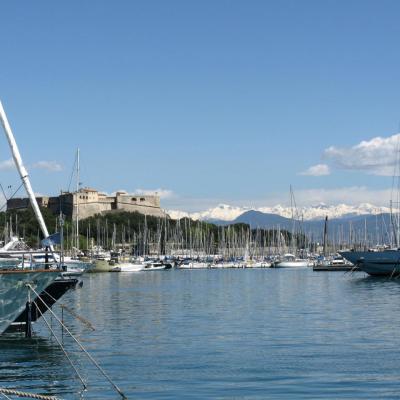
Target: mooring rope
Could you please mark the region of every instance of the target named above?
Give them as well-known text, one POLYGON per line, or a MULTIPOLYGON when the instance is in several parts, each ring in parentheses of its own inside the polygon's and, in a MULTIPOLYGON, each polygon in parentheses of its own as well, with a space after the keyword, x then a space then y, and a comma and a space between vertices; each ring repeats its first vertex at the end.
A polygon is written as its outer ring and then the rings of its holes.
POLYGON ((3 397, 7 399, 12 400, 11 398, 4 393, 1 393, 0 391, 0 393, 3 397))
MULTIPOLYGON (((81 316, 76 313, 64 304, 63 303, 59 303, 60 307, 64 309, 81 322, 89 328, 94 331, 95 329, 92 324, 88 320, 81 316)), ((42 291, 47 294, 50 298, 54 300, 54 302, 57 302, 57 300, 50 294, 45 290, 42 291)))
POLYGON ((57 397, 37 394, 24 392, 11 389, 0 388, 0 393, 8 398, 10 398, 5 395, 19 396, 18 397, 35 399, 42 400, 61 400, 57 397))
POLYGON ((88 388, 85 382, 79 373, 77 369, 70 358, 67 352, 53 330, 41 311, 39 307, 37 307, 38 310, 45 323, 55 338, 68 360, 82 384, 84 389, 88 388))
POLYGON ((69 330, 52 310, 48 306, 45 302, 32 286, 29 284, 26 285, 31 289, 50 312, 71 337, 78 345, 81 349, 97 368, 108 381, 121 396, 124 400, 128 399, 127 398, 121 390, 111 379, 108 375, 101 367, 97 362, 83 346, 75 337, 69 330))
POLYGON ((64 304, 60 304, 60 307, 67 311, 68 312, 74 317, 86 326, 93 331, 95 331, 95 329, 93 325, 88 320, 81 316, 76 313, 71 309, 64 304))

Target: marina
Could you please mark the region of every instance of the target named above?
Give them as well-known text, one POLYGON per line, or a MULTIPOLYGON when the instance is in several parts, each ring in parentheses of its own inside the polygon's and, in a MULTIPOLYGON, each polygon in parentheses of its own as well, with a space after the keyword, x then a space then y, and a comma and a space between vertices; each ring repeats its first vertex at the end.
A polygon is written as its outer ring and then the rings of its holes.
MULTIPOLYGON (((400 250, 388 248, 357 251, 342 242, 339 251, 328 239, 328 216, 325 221, 322 247, 307 236, 292 213, 292 231, 279 228, 262 229, 243 224, 220 226, 186 218, 173 220, 165 213, 156 216, 115 207, 114 213, 80 216, 81 199, 87 200, 94 192, 77 186, 70 205, 71 216, 65 218, 61 198, 57 209, 56 232, 50 235, 37 198, 34 194, 5 113, 0 102, 0 116, 18 170, 29 199, 16 202, 25 204, 24 211, 10 207, 10 217, 4 227, 4 242, 0 252, 0 355, 0 371, 4 369, 7 374, 0 376, 0 394, 4 397, 15 396, 48 399, 99 398, 132 397, 149 398, 182 397, 193 388, 198 398, 206 397, 287 398, 308 398, 332 391, 332 379, 325 381, 311 359, 305 358, 305 354, 318 354, 326 343, 315 336, 322 322, 319 306, 337 301, 337 294, 357 282, 370 282, 361 272, 396 279, 400 250), (24 361, 13 360, 14 354, 7 351, 15 347, 29 353, 35 348, 34 356, 45 361, 39 365, 40 375, 24 380, 24 361), (13 236, 13 230, 31 228, 25 221, 33 213, 42 235, 39 248, 31 248, 23 237, 13 236), (57 363, 68 361, 68 368, 50 372, 43 350, 57 358, 57 363), (296 379, 289 372, 293 362, 300 363, 312 383, 300 374, 296 379), (281 390, 279 381, 291 380, 290 389, 281 390), (271 371, 265 363, 273 359, 278 370, 271 371), (336 275, 331 272, 350 271, 350 278, 336 275), (114 218, 111 236, 108 227, 110 217, 114 218), (298 332, 304 317, 308 326, 298 332), (284 353, 277 353, 284 339, 284 353), (246 356, 244 366, 240 363, 243 352, 246 356), (91 222, 97 227, 91 231, 91 222)), ((328 333, 336 332, 343 336, 341 325, 354 322, 335 317, 328 333)), ((332 357, 344 350, 337 344, 329 350, 332 357)), ((356 369, 346 378, 357 380, 360 372, 356 369)), ((76 158, 76 175, 79 183, 79 149, 76 158)), ((377 386, 378 397, 387 394, 377 386)), ((361 391, 353 383, 350 391, 361 391)), ((295 203, 294 194, 290 186, 291 199, 295 203)))
POLYGON ((141 1, 43 2, 1 3, 0 151, 0 399, 73 400, 349 400, 400 399, 400 337, 400 111, 400 53, 392 50, 398 47, 400 2, 389 0, 315 1, 141 1))

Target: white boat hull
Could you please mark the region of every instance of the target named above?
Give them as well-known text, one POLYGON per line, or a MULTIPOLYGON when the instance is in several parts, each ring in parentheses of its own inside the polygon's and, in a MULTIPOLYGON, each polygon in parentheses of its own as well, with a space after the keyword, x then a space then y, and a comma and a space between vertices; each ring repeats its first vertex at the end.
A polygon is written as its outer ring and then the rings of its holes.
POLYGON ((271 267, 271 263, 267 262, 256 262, 252 263, 246 263, 245 266, 247 268, 269 268, 271 267))
POLYGON ((213 268, 219 269, 224 268, 244 268, 246 264, 234 262, 222 262, 220 263, 216 263, 211 266, 213 268))
POLYGON ((306 268, 310 266, 310 262, 307 260, 302 260, 300 261, 284 261, 280 262, 275 265, 276 268, 306 268))
POLYGON ((182 264, 178 267, 181 269, 203 269, 210 268, 210 264, 209 263, 201 262, 190 262, 188 263, 182 264))
POLYGON ((144 264, 124 263, 120 263, 111 268, 111 271, 116 272, 139 272, 144 270, 146 265, 144 264))
POLYGON ((169 269, 172 267, 164 264, 159 264, 155 263, 157 264, 146 264, 144 269, 142 270, 147 271, 157 271, 169 269))

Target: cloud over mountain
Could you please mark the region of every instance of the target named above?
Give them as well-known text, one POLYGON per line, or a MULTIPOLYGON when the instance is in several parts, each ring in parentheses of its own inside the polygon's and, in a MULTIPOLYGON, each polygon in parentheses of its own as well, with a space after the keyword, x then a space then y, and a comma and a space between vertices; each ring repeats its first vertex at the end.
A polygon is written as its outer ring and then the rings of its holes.
POLYGON ((400 134, 396 134, 386 138, 382 137, 375 137, 370 140, 362 141, 358 144, 349 148, 332 146, 328 148, 324 151, 324 156, 340 168, 352 170, 360 170, 374 175, 391 176, 394 172, 394 167, 398 162, 398 154, 400 139, 400 134))

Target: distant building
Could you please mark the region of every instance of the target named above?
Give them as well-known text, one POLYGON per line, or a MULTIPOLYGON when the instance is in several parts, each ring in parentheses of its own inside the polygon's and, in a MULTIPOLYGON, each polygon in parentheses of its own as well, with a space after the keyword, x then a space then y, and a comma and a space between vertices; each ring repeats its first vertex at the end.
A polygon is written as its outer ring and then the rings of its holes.
MULTIPOLYGON (((94 189, 88 188, 83 188, 76 192, 66 192, 54 197, 37 197, 39 206, 50 209, 57 216, 60 212, 69 217, 75 218, 78 209, 80 219, 87 218, 96 214, 101 214, 126 211, 129 212, 138 212, 147 215, 159 217, 164 217, 165 214, 160 207, 160 199, 158 195, 145 195, 129 194, 125 192, 117 192, 115 196, 109 196, 94 189)), ((30 204, 29 198, 12 198, 7 201, 7 210, 24 209, 28 208, 30 204)))

